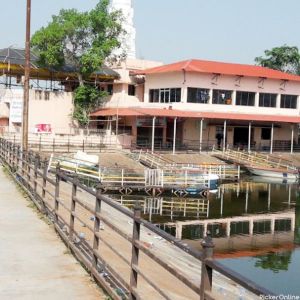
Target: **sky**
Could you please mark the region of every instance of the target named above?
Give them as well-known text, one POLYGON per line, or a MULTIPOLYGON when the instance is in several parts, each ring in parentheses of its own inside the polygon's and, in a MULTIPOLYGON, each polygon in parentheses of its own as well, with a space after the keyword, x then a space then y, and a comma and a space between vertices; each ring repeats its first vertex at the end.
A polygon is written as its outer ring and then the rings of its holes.
MULTIPOLYGON (((263 55, 265 49, 269 49, 286 44, 300 47, 300 20, 299 16, 300 6, 300 0, 180 0, 134 0, 135 16, 135 23, 137 31, 137 54, 138 58, 160 61, 167 63, 194 58, 219 61, 253 64, 255 57, 263 55)), ((25 29, 25 8, 26 0, 8 0, 2 8, 2 12, 0 20, 0 48, 11 46, 24 47, 25 29)), ((57 14, 61 8, 76 8, 80 10, 88 10, 94 7, 99 0, 32 0, 32 33, 49 22, 53 14, 57 14)))

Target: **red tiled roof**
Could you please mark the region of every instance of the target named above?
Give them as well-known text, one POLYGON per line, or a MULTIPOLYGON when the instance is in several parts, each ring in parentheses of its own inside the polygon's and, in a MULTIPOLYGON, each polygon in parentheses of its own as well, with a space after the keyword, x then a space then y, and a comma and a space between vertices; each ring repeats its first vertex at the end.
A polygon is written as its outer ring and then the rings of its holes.
POLYGON ((173 117, 205 119, 233 120, 248 121, 257 121, 285 123, 293 123, 297 124, 300 123, 300 116, 269 115, 250 114, 230 113, 204 112, 186 111, 170 109, 146 108, 110 108, 108 109, 102 109, 95 112, 90 115, 91 117, 104 116, 145 116, 154 117, 152 116, 161 117, 173 117))
POLYGON ((154 74, 164 73, 179 72, 185 70, 186 72, 207 73, 220 74, 238 76, 244 76, 266 78, 282 80, 300 81, 300 76, 294 75, 271 69, 263 67, 251 65, 231 63, 219 62, 213 61, 197 60, 193 59, 191 60, 187 60, 148 69, 141 71, 135 72, 136 75, 141 74, 141 75, 154 74))

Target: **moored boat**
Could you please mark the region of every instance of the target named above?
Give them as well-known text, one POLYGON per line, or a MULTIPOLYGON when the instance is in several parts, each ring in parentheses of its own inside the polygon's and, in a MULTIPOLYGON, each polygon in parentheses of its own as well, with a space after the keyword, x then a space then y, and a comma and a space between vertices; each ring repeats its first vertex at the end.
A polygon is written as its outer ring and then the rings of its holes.
POLYGON ((297 180, 299 176, 298 170, 296 169, 281 169, 271 168, 253 167, 247 167, 248 170, 254 175, 266 177, 279 178, 284 179, 297 180))

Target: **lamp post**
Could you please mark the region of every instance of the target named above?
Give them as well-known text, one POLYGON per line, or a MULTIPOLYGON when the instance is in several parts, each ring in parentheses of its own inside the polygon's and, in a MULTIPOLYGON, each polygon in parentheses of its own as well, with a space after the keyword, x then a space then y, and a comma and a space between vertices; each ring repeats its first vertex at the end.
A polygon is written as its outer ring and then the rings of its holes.
POLYGON ((26 15, 26 34, 25 55, 25 70, 24 91, 23 109, 22 128, 22 149, 26 151, 28 150, 28 117, 29 95, 29 90, 30 68, 30 37, 31 15, 31 0, 27 0, 26 15))

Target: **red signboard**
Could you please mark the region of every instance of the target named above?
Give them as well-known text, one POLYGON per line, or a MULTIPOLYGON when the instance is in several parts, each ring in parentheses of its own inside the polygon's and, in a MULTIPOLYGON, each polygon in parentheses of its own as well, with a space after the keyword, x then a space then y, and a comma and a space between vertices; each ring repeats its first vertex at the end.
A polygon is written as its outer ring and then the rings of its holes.
POLYGON ((52 124, 37 124, 36 126, 35 124, 35 129, 36 133, 50 133, 52 132, 51 125, 52 124))

